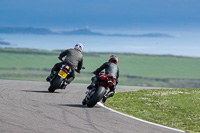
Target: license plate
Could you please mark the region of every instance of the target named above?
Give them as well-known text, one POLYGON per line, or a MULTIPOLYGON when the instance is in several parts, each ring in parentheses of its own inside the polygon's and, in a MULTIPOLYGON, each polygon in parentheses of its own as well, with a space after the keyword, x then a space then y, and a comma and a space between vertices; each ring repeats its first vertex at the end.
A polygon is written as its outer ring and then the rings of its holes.
POLYGON ((60 69, 59 74, 62 78, 66 78, 68 74, 62 70, 61 71, 60 69))

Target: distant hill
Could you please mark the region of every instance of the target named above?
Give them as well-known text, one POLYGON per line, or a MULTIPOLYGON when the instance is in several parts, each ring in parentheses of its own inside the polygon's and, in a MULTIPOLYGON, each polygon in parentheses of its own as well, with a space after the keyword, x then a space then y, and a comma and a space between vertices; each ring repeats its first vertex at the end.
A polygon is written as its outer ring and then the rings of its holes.
POLYGON ((26 27, 0 27, 0 33, 5 34, 57 34, 55 33, 50 30, 46 28, 40 28, 26 27))
POLYGON ((5 42, 4 40, 0 38, 0 45, 12 45, 8 42, 5 42))
POLYGON ((12 45, 8 42, 5 42, 0 40, 0 45, 12 45))
POLYGON ((98 32, 95 32, 91 31, 87 26, 84 28, 82 28, 70 31, 56 32, 51 30, 47 28, 41 28, 25 27, 0 27, 0 34, 34 34, 45 35, 49 34, 64 35, 87 35, 104 36, 110 36, 127 37, 174 37, 170 35, 165 33, 155 33, 139 34, 134 34, 130 35, 126 34, 106 34, 98 32))
POLYGON ((62 34, 69 35, 100 35, 100 36, 105 34, 97 32, 92 32, 87 26, 85 28, 81 29, 77 29, 75 30, 62 32, 62 34))

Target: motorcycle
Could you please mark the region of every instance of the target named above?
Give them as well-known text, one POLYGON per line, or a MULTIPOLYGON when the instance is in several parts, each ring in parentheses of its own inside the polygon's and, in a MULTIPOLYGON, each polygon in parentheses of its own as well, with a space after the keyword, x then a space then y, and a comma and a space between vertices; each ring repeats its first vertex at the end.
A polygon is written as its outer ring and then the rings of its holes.
POLYGON ((67 85, 66 80, 67 80, 67 76, 69 75, 72 70, 71 69, 68 65, 62 65, 62 66, 59 72, 55 73, 54 76, 50 82, 50 87, 49 85, 48 91, 52 93, 57 89, 65 89, 66 85, 67 85))
MULTIPOLYGON (((59 72, 54 73, 54 75, 50 81, 50 85, 48 89, 49 92, 52 93, 57 89, 65 89, 65 87, 69 84, 66 82, 69 77, 70 73, 73 71, 71 67, 69 65, 65 64, 63 65, 62 65, 59 71, 59 72)), ((58 57, 62 62, 64 60, 58 57)), ((82 67, 82 69, 85 69, 85 67, 82 67)))
POLYGON ((101 101, 104 96, 105 95, 109 92, 109 88, 113 86, 114 86, 115 81, 113 77, 109 75, 103 75, 95 86, 96 87, 94 87, 86 92, 86 95, 82 102, 82 105, 86 105, 86 103, 88 107, 94 107, 97 103, 97 102, 101 101))

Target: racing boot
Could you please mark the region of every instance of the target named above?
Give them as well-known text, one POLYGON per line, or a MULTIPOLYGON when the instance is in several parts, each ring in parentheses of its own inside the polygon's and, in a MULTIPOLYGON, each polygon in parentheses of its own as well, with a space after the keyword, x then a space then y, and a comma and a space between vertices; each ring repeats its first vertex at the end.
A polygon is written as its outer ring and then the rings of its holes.
POLYGON ((113 96, 115 92, 113 91, 108 92, 105 96, 104 94, 102 101, 104 104, 108 98, 113 96))
POLYGON ((66 82, 68 84, 70 84, 74 79, 74 77, 71 77, 67 79, 66 82))
POLYGON ((102 101, 104 103, 105 103, 108 97, 105 95, 104 94, 102 101))
POLYGON ((93 76, 91 84, 86 88, 89 89, 89 90, 95 87, 96 81, 97 83, 97 79, 98 78, 94 77, 93 76))
POLYGON ((96 86, 94 85, 96 84, 92 83, 86 88, 90 90, 91 89, 96 86))
POLYGON ((68 84, 69 83, 65 82, 64 83, 61 88, 61 89, 65 89, 68 84))
POLYGON ((72 77, 68 78, 70 79, 65 79, 65 81, 61 88, 61 89, 65 89, 67 85, 69 85, 72 81, 74 78, 72 77))
POLYGON ((54 76, 56 72, 57 71, 55 71, 51 72, 51 73, 46 79, 47 82, 50 82, 54 76))

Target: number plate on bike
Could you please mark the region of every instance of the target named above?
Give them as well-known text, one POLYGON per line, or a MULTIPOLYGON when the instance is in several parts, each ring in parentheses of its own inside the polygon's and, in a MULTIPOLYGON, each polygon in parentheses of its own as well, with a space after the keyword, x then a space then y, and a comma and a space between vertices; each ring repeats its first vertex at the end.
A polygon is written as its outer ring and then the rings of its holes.
POLYGON ((61 71, 60 69, 59 74, 62 78, 66 78, 68 74, 62 70, 61 71))

